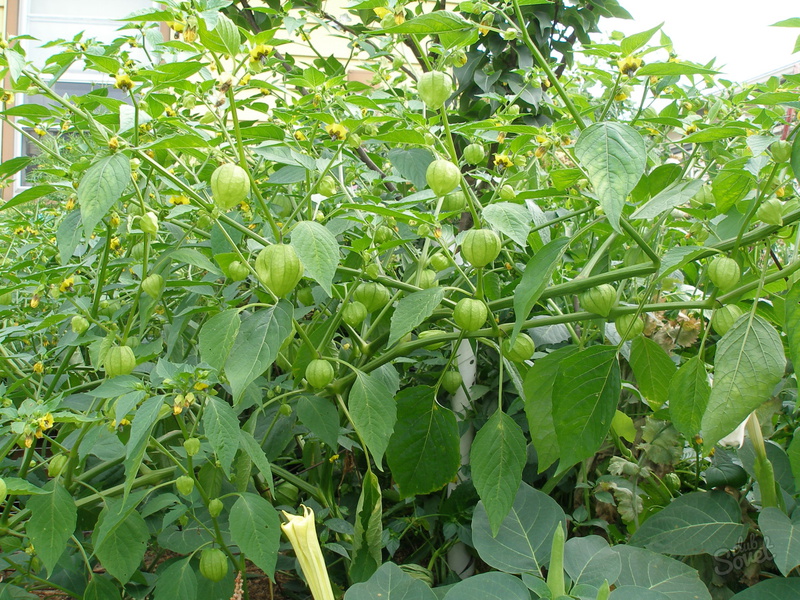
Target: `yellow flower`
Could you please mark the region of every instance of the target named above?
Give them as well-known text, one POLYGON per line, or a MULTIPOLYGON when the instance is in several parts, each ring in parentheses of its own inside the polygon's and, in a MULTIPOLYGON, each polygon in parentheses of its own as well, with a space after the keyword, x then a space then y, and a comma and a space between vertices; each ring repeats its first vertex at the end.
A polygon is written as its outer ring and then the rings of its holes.
POLYGON ((30 303, 30 307, 36 309, 39 305, 40 299, 38 294, 36 294, 31 298, 30 303))
POLYGON ((196 382, 193 387, 194 389, 198 391, 202 391, 208 388, 210 386, 206 383, 202 382, 196 382))
POLYGON ((786 192, 784 187, 781 187, 777 188, 775 193, 777 198, 782 198, 785 196, 786 192))
POLYGON ((111 240, 109 245, 112 250, 119 250, 121 246, 121 243, 118 237, 113 237, 111 240))
POLYGON ((388 8, 384 7, 376 7, 378 8, 373 8, 373 12, 380 18, 382 18, 391 12, 388 8))
POLYGON ((131 90, 133 86, 133 82, 130 77, 126 74, 119 74, 115 76, 115 83, 114 87, 121 90, 126 91, 131 90))
POLYGON ((332 139, 342 140, 346 139, 348 132, 347 128, 340 124, 335 123, 326 126, 325 131, 330 135, 332 139))
POLYGON ((268 45, 264 44, 257 44, 254 48, 250 50, 250 58, 251 62, 257 62, 264 58, 268 57, 272 54, 273 50, 273 46, 268 45))
POLYGON ((0 92, 0 102, 5 103, 3 104, 13 103, 14 97, 13 93, 9 91, 3 89, 1 94, 0 92))
POLYGON ((166 116, 170 117, 174 117, 177 114, 174 108, 173 108, 169 106, 165 107, 165 112, 166 116))
POLYGON ((298 141, 306 141, 307 139, 304 133, 303 132, 298 130, 294 132, 294 138, 298 141))
POLYGON ((131 422, 128 419, 124 418, 120 420, 119 425, 122 426, 130 425, 131 422))
POLYGON ((191 202, 189 200, 186 196, 182 195, 178 195, 180 196, 172 196, 170 199, 170 203, 174 205, 187 205, 191 202))
POLYGON ((693 133, 697 131, 697 126, 693 124, 692 124, 687 127, 686 126, 685 132, 687 135, 693 133))
POLYGON ((25 228, 21 226, 19 226, 14 229, 14 234, 17 235, 22 235, 24 232, 25 234, 25 228))
POLYGON ((513 166, 513 163, 509 156, 505 154, 496 154, 493 161, 495 166, 501 169, 504 169, 513 166))
POLYGON ((313 596, 314 600, 334 600, 334 597, 327 570, 316 533, 313 510, 301 504, 303 515, 291 515, 283 511, 283 515, 287 519, 286 523, 281 524, 281 528, 295 551, 297 559, 313 596))
POLYGON ((39 429, 45 431, 53 427, 54 423, 54 419, 52 414, 48 412, 46 415, 37 419, 37 424, 39 429))
POLYGON ((38 361, 33 365, 33 369, 34 373, 38 374, 42 374, 44 370, 44 366, 42 362, 38 361))
POLYGON ((534 153, 535 158, 541 158, 546 154, 547 150, 547 146, 542 145, 542 146, 537 147, 537 148, 534 153))
POLYGON ((109 139, 108 146, 111 151, 116 151, 119 147, 119 141, 117 137, 116 136, 109 139))
POLYGON ((73 291, 74 281, 74 277, 66 277, 60 284, 58 289, 62 292, 73 291))
POLYGON ((634 56, 628 56, 623 59, 618 60, 617 63, 620 73, 629 77, 631 77, 635 74, 636 70, 642 66, 642 59, 634 56))
POLYGON ((67 211, 74 209, 75 205, 75 198, 71 197, 67 200, 65 207, 67 211))
POLYGON ((620 92, 615 95, 614 99, 617 101, 623 101, 627 99, 628 95, 624 92, 620 92))

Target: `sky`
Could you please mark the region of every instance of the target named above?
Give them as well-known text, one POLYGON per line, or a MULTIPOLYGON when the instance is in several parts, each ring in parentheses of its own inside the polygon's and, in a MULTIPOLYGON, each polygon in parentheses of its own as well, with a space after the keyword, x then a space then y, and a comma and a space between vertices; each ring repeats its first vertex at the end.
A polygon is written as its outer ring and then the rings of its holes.
MULTIPOLYGON (((716 56, 718 68, 724 65, 722 77, 736 81, 744 81, 783 66, 800 61, 800 52, 792 54, 800 28, 769 27, 775 22, 800 16, 800 2, 796 0, 762 0, 758 3, 738 0, 620 0, 620 4, 634 17, 634 21, 615 19, 601 21, 601 28, 606 34, 616 29, 628 35, 646 30, 665 22, 662 30, 672 39, 675 50, 680 58, 703 64, 716 56)), ((651 42, 658 43, 658 33, 651 42)))

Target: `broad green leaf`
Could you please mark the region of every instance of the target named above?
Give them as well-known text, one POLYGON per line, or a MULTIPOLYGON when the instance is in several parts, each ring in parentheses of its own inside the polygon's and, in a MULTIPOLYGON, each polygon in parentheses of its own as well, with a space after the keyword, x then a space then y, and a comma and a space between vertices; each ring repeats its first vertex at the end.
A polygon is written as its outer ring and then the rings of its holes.
POLYGON ((733 596, 730 600, 787 600, 793 598, 800 598, 800 578, 781 578, 775 577, 760 582, 733 596))
POLYGON ((269 502, 256 494, 245 493, 240 496, 231 509, 230 516, 230 529, 232 541, 239 547, 246 557, 267 574, 271 579, 274 575, 281 535, 280 524, 280 519, 277 512, 269 502))
MULTIPOLYGON (((711 600, 711 596, 705 585, 700 579, 697 571, 682 562, 648 550, 630 545, 620 544, 611 549, 621 556, 622 569, 616 583, 617 587, 628 586, 637 586, 663 594, 667 600, 711 600)), ((636 600, 646 597, 642 596, 635 596, 636 600)))
POLYGON ((800 430, 795 430, 792 440, 788 447, 787 452, 790 462, 791 469, 795 483, 795 489, 800 491, 800 430))
POLYGON ((621 232, 619 222, 627 196, 635 186, 643 174, 646 166, 646 149, 642 136, 633 128, 626 124, 610 122, 595 123, 582 131, 575 145, 575 155, 590 180, 602 208, 615 231, 621 232))
POLYGON ((493 568, 512 574, 525 573, 537 573, 549 563, 553 535, 559 523, 566 527, 566 520, 563 510, 550 496, 522 482, 516 495, 512 508, 502 523, 497 535, 493 536, 484 504, 479 502, 474 512, 472 523, 473 543, 481 559, 493 568))
POLYGON ((53 569, 66 548, 67 542, 74 531, 77 523, 77 509, 72 496, 58 481, 54 481, 51 493, 32 496, 25 507, 32 512, 26 526, 26 532, 34 546, 48 573, 52 573, 53 569))
MULTIPOLYGON (((610 600, 670 600, 670 596, 658 591, 638 586, 621 586, 615 588, 609 597, 610 600)), ((688 596, 686 600, 690 600, 688 596)))
POLYGON ((33 157, 26 156, 24 157, 18 157, 7 160, 0 164, 0 179, 4 179, 9 177, 24 169, 34 160, 33 157))
MULTIPOLYGON (((110 578, 101 574, 93 573, 84 593, 82 600, 120 600, 121 596, 118 588, 110 578)), ((187 598, 193 598, 193 596, 180 596, 187 598)), ((155 600, 164 600, 156 596, 155 600)), ((174 599, 176 596, 172 596, 174 599)))
POLYGON ((437 10, 430 13, 426 13, 406 21, 402 24, 376 31, 375 33, 414 34, 426 35, 439 33, 443 33, 474 28, 477 24, 467 20, 457 13, 445 10, 437 10))
POLYGON ((605 539, 596 535, 590 535, 585 537, 576 537, 568 539, 565 544, 564 555, 564 570, 576 584, 590 585, 599 588, 604 581, 615 582, 621 570, 621 562, 619 557, 611 548, 605 539))
POLYGON ((239 449, 245 453, 256 467, 265 479, 271 490, 274 487, 273 482, 272 470, 268 459, 263 449, 256 440, 251 433, 240 428, 239 433, 239 449))
POLYGON ((130 180, 130 161, 128 156, 121 152, 100 159, 87 170, 80 181, 78 188, 78 197, 85 236, 90 237, 94 228, 120 198, 130 180))
POLYGON ((327 399, 309 395, 304 395, 299 398, 297 405, 297 414, 300 421, 305 426, 316 436, 334 450, 338 449, 339 421, 339 414, 334 404, 327 399))
POLYGON ((711 75, 718 74, 719 71, 693 64, 682 62, 668 62, 666 63, 650 63, 640 68, 636 73, 637 76, 658 76, 660 77, 686 75, 711 75))
POLYGON ((741 317, 718 343, 715 358, 715 374, 707 408, 702 420, 704 446, 707 452, 721 439, 730 433, 754 410, 770 398, 775 387, 782 378, 786 364, 781 339, 773 327, 760 316, 746 314, 741 317))
POLYGON ((553 410, 552 395, 554 381, 559 369, 561 361, 579 350, 575 346, 567 346, 536 360, 525 376, 524 385, 525 410, 529 426, 530 435, 538 458, 538 473, 543 472, 559 459, 560 454, 557 436, 553 422, 553 410))
POLYGON ((560 262, 570 240, 564 236, 551 241, 542 248, 528 261, 519 284, 514 290, 513 301, 515 316, 515 322, 511 337, 512 343, 521 330, 523 322, 527 319, 531 311, 551 280, 553 273, 560 262))
MULTIPOLYGON (((764 440, 766 456, 772 465, 775 480, 786 493, 792 497, 795 493, 795 482, 790 457, 782 446, 771 440, 764 440)), ((742 466, 753 479, 757 479, 757 472, 756 463, 758 459, 751 440, 746 438, 741 448, 737 450, 736 454, 742 466)))
POLYGON ((788 356, 795 368, 800 370, 800 283, 795 282, 789 289, 785 299, 785 310, 784 324, 787 337, 788 356))
POLYGON ((372 471, 368 471, 363 480, 361 492, 356 510, 355 531, 353 537, 352 559, 349 571, 352 581, 357 583, 365 581, 371 577, 382 563, 381 551, 382 547, 382 500, 380 486, 377 477, 372 471))
POLYGON ((741 523, 741 511, 735 498, 725 492, 693 492, 679 496, 663 509, 646 520, 635 533, 629 542, 634 545, 644 547, 655 552, 683 556, 703 554, 714 554, 719 551, 732 550, 747 534, 748 526, 741 523))
POLYGON ((755 184, 754 177, 749 172, 742 169, 731 169, 727 170, 723 170, 716 176, 712 182, 712 191, 714 196, 717 209, 720 214, 725 213, 748 194, 755 184))
POLYGON ((628 415, 617 409, 613 418, 611 427, 614 434, 632 443, 636 442, 637 431, 632 418, 628 415))
POLYGON ((386 452, 387 462, 398 485, 400 494, 404 498, 433 492, 442 488, 455 477, 460 466, 459 433, 455 413, 436 402, 433 388, 426 386, 418 386, 402 390, 396 397, 397 409, 397 422, 386 452))
POLYGON ((657 408, 663 405, 669 398, 669 388, 670 382, 677 369, 675 365, 661 346, 649 338, 642 336, 637 336, 632 342, 629 362, 635 374, 639 389, 642 394, 653 408, 657 408))
POLYGON ((686 182, 678 182, 671 185, 659 193, 644 205, 635 211, 631 217, 633 219, 652 219, 659 216, 664 212, 685 204, 699 191, 702 186, 702 180, 699 179, 686 182))
POLYGON ((51 491, 40 488, 25 480, 17 477, 5 477, 6 489, 7 493, 13 495, 36 495, 51 494, 51 491))
POLYGON ((758 518, 759 527, 764 537, 766 547, 772 555, 776 565, 783 575, 788 577, 791 571, 800 564, 800 515, 796 511, 791 519, 783 512, 776 508, 769 507, 762 510, 758 518))
POLYGON ((75 251, 81 238, 81 234, 80 221, 81 217, 79 211, 72 211, 66 215, 59 225, 56 234, 56 241, 59 252, 59 260, 62 265, 67 264, 75 251))
POLYGON ((485 207, 481 213, 483 217, 492 228, 504 234, 511 239, 524 249, 527 247, 527 238, 530 231, 532 220, 531 214, 524 206, 508 202, 498 202, 485 207))
POLYGON ((212 367, 219 370, 224 366, 228 358, 239 331, 241 323, 238 309, 229 309, 212 316, 201 328, 198 338, 198 346, 201 358, 212 367))
POLYGON ((433 311, 438 307, 444 297, 445 289, 438 286, 412 293, 399 300, 391 319, 389 339, 387 345, 392 346, 404 336, 415 328, 432 315, 433 311))
POLYGON ((688 439, 692 438, 700 432, 702 419, 707 407, 711 389, 708 380, 705 362, 696 356, 691 358, 679 368, 670 381, 668 394, 670 417, 676 429, 688 439))
POLYGON ((437 596, 430 587, 420 580, 414 578, 403 571, 391 561, 382 565, 367 582, 353 584, 345 593, 344 600, 436 600, 437 596))
POLYGON ((512 506, 521 481, 523 469, 527 461, 526 440, 521 428, 512 418, 500 410, 496 411, 478 432, 472 444, 470 454, 473 482, 487 512, 493 534, 496 534, 503 520, 512 506))
MULTIPOLYGON (((144 556, 150 535, 146 524, 140 513, 130 510, 119 523, 104 535, 101 543, 95 542, 95 554, 107 571, 124 585, 129 581, 138 568, 144 556)), ((102 512, 93 536, 93 541, 103 532, 103 519, 113 519, 116 513, 127 510, 121 501, 112 502, 107 499, 107 506, 102 512)))
POLYGON ((429 150, 422 148, 412 148, 406 149, 394 148, 389 151, 389 162, 395 167, 402 177, 409 181, 418 189, 425 189, 427 185, 425 176, 427 167, 435 159, 429 150))
POLYGON ((127 496, 131 489, 134 481, 138 475, 140 466, 154 427, 157 422, 160 409, 164 402, 164 396, 152 396, 143 402, 136 411, 131 425, 130 436, 126 445, 126 457, 124 462, 125 476, 124 495, 127 496))
POLYGON ((302 221, 292 230, 291 243, 304 267, 304 275, 317 281, 329 296, 333 295, 331 286, 339 259, 339 247, 334 235, 322 225, 313 221, 302 221))
POLYGON ((40 198, 57 191, 58 188, 49 184, 43 184, 30 187, 19 193, 5 203, 0 207, 0 211, 12 208, 40 198))
POLYGON ((197 576, 194 569, 191 564, 191 557, 189 557, 174 562, 161 572, 156 582, 154 596, 154 600, 173 600, 178 599, 193 600, 197 598, 198 585, 197 576))
POLYGON ((474 575, 458 583, 448 590, 443 600, 530 600, 531 596, 527 588, 520 578, 505 573, 495 572, 488 572, 474 575))
POLYGON ((746 130, 741 127, 721 126, 719 127, 710 127, 700 130, 681 139, 679 143, 706 143, 729 138, 742 136, 746 134, 746 130))
POLYGON ((203 430, 216 454, 223 472, 230 477, 230 468, 239 445, 240 429, 239 421, 233 408, 226 401, 214 396, 208 396, 205 402, 202 419, 203 430))
POLYGON ((272 307, 258 310, 242 319, 240 328, 225 364, 225 372, 230 382, 235 404, 240 401, 247 386, 262 374, 275 360, 282 344, 293 331, 292 318, 292 307, 286 300, 282 300, 272 307))
POLYGON ((355 380, 350 390, 348 404, 354 427, 366 444, 378 468, 382 470, 382 458, 387 447, 397 420, 397 408, 394 397, 394 393, 378 376, 357 372, 355 380))
POLYGON ((699 257, 714 252, 710 248, 699 246, 679 246, 668 249, 662 257, 661 266, 658 272, 659 279, 672 273, 699 257))
POLYGON ((784 19, 769 26, 776 27, 800 27, 800 17, 794 17, 792 18, 784 19))
POLYGON ((792 150, 790 160, 790 164, 796 180, 800 183, 800 135, 796 134, 793 141, 792 146, 792 150))
POLYGON ((612 422, 616 410, 621 388, 619 365, 615 347, 598 345, 587 348, 564 358, 561 362, 553 386, 552 398, 553 410, 553 421, 560 450, 559 470, 563 470, 593 455, 604 441, 612 422))
POLYGON ((648 30, 625 37, 620 44, 621 55, 626 56, 630 55, 643 46, 651 39, 653 35, 663 27, 664 23, 662 22, 661 24, 648 30))

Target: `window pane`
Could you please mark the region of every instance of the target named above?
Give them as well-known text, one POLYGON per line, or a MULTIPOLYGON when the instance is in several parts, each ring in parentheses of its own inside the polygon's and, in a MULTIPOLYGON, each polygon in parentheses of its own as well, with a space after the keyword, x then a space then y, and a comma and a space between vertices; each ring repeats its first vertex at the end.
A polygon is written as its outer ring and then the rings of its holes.
POLYGON ((91 17, 95 19, 112 19, 121 18, 138 9, 152 7, 154 3, 150 0, 30 0, 29 5, 29 13, 35 14, 91 17))

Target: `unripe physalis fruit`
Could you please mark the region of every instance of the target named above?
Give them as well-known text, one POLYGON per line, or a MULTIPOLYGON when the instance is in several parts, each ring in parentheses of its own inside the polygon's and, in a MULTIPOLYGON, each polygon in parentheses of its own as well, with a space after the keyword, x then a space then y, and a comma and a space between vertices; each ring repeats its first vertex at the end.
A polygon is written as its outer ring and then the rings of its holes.
POLYGON ((429 109, 440 109, 453 92, 453 85, 452 78, 446 73, 439 71, 432 71, 424 73, 420 76, 417 82, 417 90, 420 98, 429 109))
POLYGON ((460 329, 466 332, 471 332, 476 331, 483 327, 486 321, 488 314, 488 309, 484 302, 471 298, 463 298, 457 303, 453 313, 453 317, 456 324, 460 329))
POLYGON ((213 498, 209 503, 208 507, 209 513, 212 518, 215 518, 219 516, 224 508, 223 502, 218 498, 213 498))
POLYGON ((234 261, 231 262, 228 266, 228 275, 232 281, 242 281, 247 278, 249 274, 249 270, 247 266, 240 261, 234 261))
MULTIPOLYGON (((419 333, 417 337, 421 340, 423 339, 440 335, 443 331, 435 330, 426 330, 419 333)), ((424 346, 425 348, 433 350, 440 348, 444 346, 445 342, 433 342, 424 346)))
POLYGON ((0 477, 0 504, 4 502, 7 496, 7 485, 4 480, 0 477))
POLYGON ((499 189, 498 194, 501 199, 505 201, 512 201, 516 199, 516 192, 511 185, 505 184, 499 189))
POLYGON ((156 235, 159 227, 159 223, 157 215, 153 212, 148 212, 141 216, 139 224, 141 230, 145 233, 149 235, 156 235))
POLYGON ((283 297, 290 293, 296 287, 303 275, 304 269, 302 264, 293 247, 287 244, 275 244, 266 247, 260 251, 255 262, 255 270, 260 281, 274 294, 278 297, 283 297))
POLYGON ((581 306, 587 311, 597 314, 607 318, 616 301, 617 290, 610 284, 601 284, 581 294, 580 299, 581 306))
POLYGON ((451 263, 448 258, 444 254, 437 252, 430 256, 428 262, 433 269, 437 271, 441 271, 449 267, 451 263))
POLYGON ((322 359, 315 359, 310 362, 307 367, 305 373, 305 378, 312 387, 319 389, 326 387, 334 378, 335 374, 332 364, 326 360, 322 359))
POLYGON ((464 192, 460 190, 456 190, 445 195, 442 200, 441 209, 442 212, 463 212, 467 205, 467 198, 464 192))
POLYGON ((776 198, 772 198, 765 201, 758 208, 756 215, 759 220, 768 225, 782 226, 783 222, 782 216, 783 206, 780 200, 776 198))
POLYGON ((726 305, 716 310, 713 315, 711 324, 715 332, 723 336, 744 313, 737 305, 729 304, 731 305, 726 305))
POLYGON ((417 285, 422 289, 427 289, 435 285, 435 279, 436 275, 435 271, 428 269, 423 269, 419 274, 419 280, 417 285))
POLYGON ((461 254, 464 259, 474 267, 479 268, 484 267, 496 259, 500 252, 502 246, 500 238, 493 230, 485 229, 471 229, 465 235, 461 244, 461 254))
POLYGON ((154 300, 157 300, 161 295, 165 287, 165 280, 160 274, 154 273, 147 276, 142 282, 141 286, 143 291, 154 300))
POLYGON ((708 270, 708 274, 713 284, 724 292, 731 289, 737 285, 741 276, 741 271, 737 262, 731 258, 725 257, 717 257, 710 264, 708 270))
POLYGON ((365 268, 365 273, 369 278, 374 279, 379 278, 382 272, 380 265, 376 263, 371 263, 365 268))
POLYGON ((519 333, 513 345, 511 345, 509 339, 503 340, 503 353, 506 358, 514 362, 521 362, 531 359, 535 351, 535 345, 532 339, 527 335, 523 333, 519 333))
POLYGON ((63 471, 68 462, 69 458, 67 454, 58 454, 54 455, 48 464, 47 470, 48 476, 53 478, 58 476, 63 473, 63 471))
POLYGON ((191 457, 197 455, 200 449, 201 444, 199 439, 194 437, 188 439, 184 441, 183 445, 187 455, 191 457))
POLYGON ((221 210, 228 211, 240 204, 248 196, 250 189, 250 181, 247 172, 239 166, 231 163, 227 163, 217 168, 213 173, 211 177, 211 183, 212 195, 215 203, 221 210))
POLYGON ((228 560, 224 552, 217 548, 204 548, 201 553, 200 562, 200 573, 206 578, 214 582, 222 581, 228 573, 228 560))
POLYGON ((87 319, 79 315, 72 317, 71 324, 72 331, 78 335, 82 335, 84 333, 89 329, 90 325, 87 319))
POLYGON ((284 417, 288 417, 292 415, 293 410, 291 405, 287 403, 281 403, 277 413, 284 417))
POLYGON ((352 301, 345 305, 342 310, 342 320, 349 326, 354 328, 360 326, 367 316, 368 312, 366 306, 362 303, 358 301, 352 301))
POLYGON ((626 341, 634 338, 643 332, 644 324, 641 318, 638 317, 633 313, 621 315, 615 319, 615 327, 622 340, 626 341))
POLYGON ((136 365, 136 359, 132 349, 128 346, 125 345, 121 346, 113 346, 108 349, 104 358, 103 364, 107 377, 112 378, 121 375, 127 375, 131 373, 136 365))
POLYGON ((485 150, 481 144, 474 143, 464 147, 463 156, 464 160, 469 164, 476 165, 483 162, 485 158, 485 150))
POLYGON ((770 151, 775 162, 780 163, 787 162, 790 160, 792 152, 792 145, 790 142, 783 140, 779 140, 770 145, 770 151))
POLYGON ((176 479, 175 484, 178 491, 181 495, 187 496, 191 494, 194 488, 194 479, 187 475, 182 475, 176 479))
POLYGON ((448 160, 438 159, 431 162, 427 168, 426 173, 426 180, 428 185, 435 195, 439 196, 443 196, 454 190, 459 184, 461 180, 461 174, 459 168, 448 160))
POLYGON ((324 175, 321 179, 318 185, 318 193, 326 197, 331 197, 337 193, 337 183, 335 178, 329 175, 324 175))
POLYGON ((381 225, 376 229, 373 240, 377 243, 382 244, 390 240, 394 237, 394 231, 389 227, 385 225, 381 225))
POLYGON ((443 375, 441 385, 448 393, 453 394, 462 386, 463 379, 459 371, 455 370, 448 370, 443 375))
POLYGON ((366 282, 360 284, 353 293, 354 300, 362 303, 366 308, 368 312, 374 312, 386 306, 390 299, 390 294, 388 289, 381 284, 372 282, 366 282))

